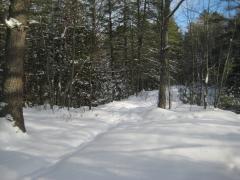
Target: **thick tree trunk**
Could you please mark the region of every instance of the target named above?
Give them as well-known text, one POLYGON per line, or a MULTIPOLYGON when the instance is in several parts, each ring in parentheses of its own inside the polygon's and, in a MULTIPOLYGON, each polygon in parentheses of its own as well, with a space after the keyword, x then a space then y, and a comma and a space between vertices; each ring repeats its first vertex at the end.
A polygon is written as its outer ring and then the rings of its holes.
POLYGON ((27 11, 29 4, 29 0, 11 0, 11 4, 9 10, 9 18, 13 18, 19 21, 22 25, 7 29, 6 53, 6 65, 5 69, 4 90, 4 96, 6 104, 5 111, 5 115, 11 115, 11 120, 13 120, 16 126, 20 128, 24 132, 26 131, 24 123, 23 110, 23 79, 24 69, 23 71, 24 58, 25 44, 26 30, 23 26, 26 25, 27 17, 27 11))
POLYGON ((167 68, 166 51, 166 38, 168 29, 168 25, 169 19, 173 16, 176 11, 184 1, 185 0, 180 0, 174 9, 170 12, 170 6, 172 1, 168 0, 161 0, 160 3, 161 3, 160 6, 159 10, 160 12, 160 17, 159 17, 161 29, 160 27, 160 44, 159 59, 161 67, 160 68, 160 75, 159 92, 158 103, 158 107, 166 109, 167 100, 166 93, 166 88, 168 83, 167 68))
POLYGON ((161 2, 161 22, 160 41, 160 47, 159 58, 161 67, 160 68, 160 75, 159 92, 158 107, 166 109, 167 100, 166 95, 166 88, 168 83, 167 78, 168 80, 167 73, 167 63, 165 51, 166 45, 166 38, 168 27, 168 21, 167 16, 169 13, 170 2, 163 0, 161 2))
POLYGON ((167 100, 166 95, 166 88, 168 83, 167 80, 168 79, 167 74, 167 64, 165 54, 165 48, 164 50, 165 44, 165 38, 166 32, 163 32, 162 35, 162 40, 160 54, 161 65, 160 70, 160 79, 159 90, 159 94, 158 107, 166 109, 166 104, 167 100))

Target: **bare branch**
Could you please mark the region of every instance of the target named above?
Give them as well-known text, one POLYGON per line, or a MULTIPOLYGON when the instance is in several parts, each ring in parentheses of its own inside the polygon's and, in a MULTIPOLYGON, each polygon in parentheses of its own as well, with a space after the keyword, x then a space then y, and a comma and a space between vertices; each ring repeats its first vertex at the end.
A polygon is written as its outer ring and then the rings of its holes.
POLYGON ((171 13, 167 16, 167 20, 171 18, 181 5, 185 0, 181 0, 176 6, 171 13))

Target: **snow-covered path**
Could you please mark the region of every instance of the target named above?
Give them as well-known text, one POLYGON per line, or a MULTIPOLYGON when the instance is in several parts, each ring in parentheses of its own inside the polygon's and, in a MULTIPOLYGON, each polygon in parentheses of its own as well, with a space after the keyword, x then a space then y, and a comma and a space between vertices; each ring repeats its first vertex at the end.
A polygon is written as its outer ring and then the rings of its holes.
POLYGON ((79 110, 72 110, 70 115, 65 111, 54 113, 30 109, 25 111, 29 132, 28 136, 19 135, 14 138, 11 131, 5 131, 0 128, 0 173, 3 180, 14 179, 69 180, 154 180, 158 179, 171 180, 238 180, 240 176, 240 116, 228 111, 210 109, 205 111, 200 107, 184 105, 177 101, 177 89, 173 89, 174 97, 173 110, 170 111, 156 108, 156 92, 143 93, 141 97, 132 97, 127 100, 111 103, 97 108, 91 112, 79 113, 79 110))

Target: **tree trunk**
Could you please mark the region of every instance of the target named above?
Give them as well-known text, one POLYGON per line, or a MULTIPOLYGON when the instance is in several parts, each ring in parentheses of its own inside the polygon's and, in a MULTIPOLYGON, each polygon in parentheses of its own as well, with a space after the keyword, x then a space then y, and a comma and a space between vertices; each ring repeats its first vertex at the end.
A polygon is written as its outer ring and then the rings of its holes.
POLYGON ((93 109, 92 108, 93 89, 92 78, 93 63, 94 63, 96 56, 97 41, 96 40, 96 28, 97 30, 96 23, 96 0, 94 0, 92 1, 91 14, 91 25, 92 23, 91 32, 92 30, 91 39, 91 48, 90 63, 89 82, 90 86, 90 90, 89 105, 89 110, 93 109))
POLYGON ((12 0, 9 8, 9 18, 13 18, 19 21, 22 25, 7 29, 6 52, 6 65, 5 69, 4 90, 4 96, 6 105, 5 110, 5 115, 11 115, 11 120, 13 120, 15 125, 20 128, 23 132, 27 132, 26 131, 24 123, 23 110, 23 79, 24 71, 23 67, 24 61, 24 55, 26 44, 25 46, 26 28, 23 27, 26 25, 27 19, 27 13, 28 7, 30 3, 29 0, 12 0))
POLYGON ((146 14, 147 6, 147 2, 148 1, 144 0, 143 8, 143 12, 141 12, 141 7, 142 5, 140 0, 137 0, 137 44, 138 42, 137 49, 137 57, 138 61, 137 70, 137 85, 136 94, 143 90, 143 86, 142 83, 143 79, 142 74, 143 74, 142 69, 142 57, 143 41, 145 28, 146 14))
POLYGON ((160 77, 159 92, 158 107, 166 109, 166 104, 167 100, 166 95, 166 88, 168 83, 167 80, 168 79, 167 74, 167 62, 165 52, 166 42, 166 38, 168 27, 168 22, 167 15, 169 14, 169 10, 170 2, 163 0, 161 2, 161 20, 160 39, 160 49, 159 58, 161 66, 160 69, 160 77))
POLYGON ((109 43, 110 59, 111 78, 112 80, 112 101, 116 100, 115 99, 116 91, 115 92, 116 88, 116 84, 115 73, 114 74, 115 68, 114 52, 113 41, 113 26, 112 17, 113 9, 113 5, 111 1, 112 0, 108 0, 108 22, 109 43))
POLYGON ((204 21, 207 21, 206 22, 206 26, 204 22, 204 26, 206 34, 206 49, 205 54, 206 52, 205 56, 206 62, 206 71, 205 82, 204 86, 205 84, 204 100, 204 109, 207 109, 208 101, 207 103, 208 99, 208 87, 209 71, 209 54, 210 56, 209 51, 209 16, 208 18, 210 11, 210 0, 208 0, 208 6, 207 13, 208 11, 207 17, 205 17, 204 21))
POLYGON ((167 98, 166 97, 166 88, 168 83, 167 78, 168 80, 167 73, 167 63, 168 65, 166 58, 166 40, 168 28, 168 24, 169 20, 174 14, 180 6, 184 1, 185 0, 180 0, 174 9, 170 12, 170 5, 172 1, 168 0, 161 0, 160 9, 159 7, 160 15, 159 19, 160 21, 160 42, 159 59, 161 67, 160 68, 160 74, 159 92, 158 103, 158 107, 166 109, 167 98))

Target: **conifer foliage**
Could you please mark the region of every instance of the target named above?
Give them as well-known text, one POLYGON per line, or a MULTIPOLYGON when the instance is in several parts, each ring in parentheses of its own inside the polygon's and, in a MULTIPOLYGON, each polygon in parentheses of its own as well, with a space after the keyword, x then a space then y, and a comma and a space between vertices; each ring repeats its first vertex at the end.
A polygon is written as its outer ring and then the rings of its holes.
POLYGON ((86 106, 90 108, 104 103, 125 98, 133 94, 137 95, 143 90, 159 89, 159 95, 158 106, 162 108, 171 108, 171 97, 170 86, 174 84, 180 84, 191 90, 186 100, 192 103, 207 106, 210 85, 215 87, 215 106, 221 105, 222 95, 226 89, 232 89, 234 93, 239 95, 239 84, 234 83, 239 77, 239 13, 233 19, 228 19, 217 13, 203 11, 198 20, 189 24, 187 32, 183 34, 174 20, 174 14, 185 0, 176 1, 174 6, 172 0, 50 0, 0 0, 0 16, 4 18, 0 19, 0 90, 1 112, 2 116, 10 115, 16 126, 25 131, 22 110, 22 106, 48 105, 52 108, 56 105, 60 107, 76 107, 86 106))

